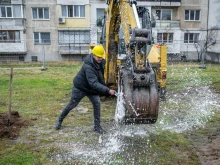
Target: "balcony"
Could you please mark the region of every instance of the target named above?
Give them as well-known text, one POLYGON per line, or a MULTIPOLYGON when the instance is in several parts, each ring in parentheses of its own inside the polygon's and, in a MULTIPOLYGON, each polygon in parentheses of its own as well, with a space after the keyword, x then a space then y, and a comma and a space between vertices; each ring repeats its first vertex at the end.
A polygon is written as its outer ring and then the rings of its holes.
POLYGON ((68 44, 66 45, 59 45, 59 53, 62 55, 85 55, 89 54, 88 44, 68 44))
POLYGON ((156 23, 156 29, 157 27, 160 28, 164 28, 168 27, 173 28, 180 28, 180 21, 176 21, 166 20, 157 20, 156 23))
POLYGON ((181 6, 181 0, 136 0, 139 2, 143 2, 141 3, 146 2, 151 3, 148 5, 155 6, 181 6))
POLYGON ((1 43, 0 41, 0 55, 11 54, 26 54, 27 51, 26 46, 26 42, 20 41, 22 42, 14 43, 1 43))
POLYGON ((0 22, 1 29, 8 29, 8 27, 18 27, 15 29, 24 29, 25 19, 23 18, 12 18, 14 19, 10 18, 2 18, 1 17, 0 22))

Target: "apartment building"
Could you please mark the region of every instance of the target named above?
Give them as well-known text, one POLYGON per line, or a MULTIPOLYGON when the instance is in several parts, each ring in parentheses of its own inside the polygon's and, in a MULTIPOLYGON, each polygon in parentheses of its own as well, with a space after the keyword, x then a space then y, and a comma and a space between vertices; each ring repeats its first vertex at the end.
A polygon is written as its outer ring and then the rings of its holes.
POLYGON ((30 61, 44 61, 42 60, 51 61, 59 61, 63 59, 59 56, 58 49, 58 44, 57 40, 58 36, 57 29, 58 20, 57 19, 56 4, 56 0, 25 0, 26 25, 26 36, 27 50, 27 54, 25 57, 25 61, 29 62, 30 61))
MULTIPOLYGON (((82 61, 85 56, 89 54, 88 45, 92 43, 96 44, 100 42, 101 28, 96 26, 97 21, 101 19, 104 15, 104 10, 107 6, 105 0, 17 0, 0 0, 0 57, 0 61, 51 61, 77 60, 82 61)), ((148 8, 151 18, 156 20, 156 27, 152 30, 155 44, 166 44, 168 47, 168 60, 179 60, 182 56, 189 61, 197 61, 202 57, 197 53, 202 47, 207 39, 207 35, 212 37, 209 41, 214 44, 208 47, 208 51, 205 55, 205 60, 219 62, 220 50, 219 31, 220 27, 219 22, 219 15, 220 4, 219 0, 137 0, 137 6, 148 8), (214 36, 211 35, 214 27, 216 32, 214 36)))
POLYGON ((220 11, 220 1, 218 0, 208 0, 208 21, 207 19, 208 25, 208 30, 207 32, 210 40, 212 40, 209 42, 213 42, 215 43, 214 45, 209 47, 206 54, 205 59, 208 61, 217 62, 215 63, 220 63, 220 11))
POLYGON ((204 40, 206 35, 207 23, 207 0, 193 0, 195 1, 187 0, 138 0, 138 6, 147 6, 151 14, 151 19, 156 19, 156 26, 153 30, 154 42, 157 44, 164 44, 168 46, 168 60, 181 60, 181 57, 184 57, 185 60, 197 61, 199 57, 196 49, 196 45, 200 40, 204 40))
POLYGON ((22 0, 1 0, 0 3, 0 61, 24 61, 24 58, 27 53, 26 42, 25 37, 26 39, 26 22, 24 18, 24 4, 22 0))
POLYGON ((91 42, 91 38, 90 31, 91 27, 90 23, 91 17, 90 4, 89 0, 57 0, 57 8, 58 18, 59 22, 57 27, 58 33, 58 45, 59 43, 58 51, 60 56, 65 60, 78 60, 82 61, 84 57, 88 54, 89 54, 88 46, 91 42))

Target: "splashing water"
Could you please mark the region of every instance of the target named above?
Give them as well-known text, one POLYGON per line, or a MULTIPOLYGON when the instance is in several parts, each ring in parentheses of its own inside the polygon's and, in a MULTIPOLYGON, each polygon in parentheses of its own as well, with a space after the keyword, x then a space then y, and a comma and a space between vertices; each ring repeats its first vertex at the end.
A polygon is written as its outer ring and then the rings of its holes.
MULTIPOLYGON (((160 102, 159 115, 158 121, 152 125, 113 125, 108 134, 101 137, 101 144, 99 137, 96 144, 87 145, 79 143, 62 144, 61 148, 68 148, 68 150, 64 153, 56 155, 56 160, 60 162, 64 161, 69 162, 76 160, 80 160, 80 163, 89 164, 123 164, 122 160, 126 160, 131 164, 138 164, 137 160, 134 160, 134 154, 143 153, 147 155, 153 144, 150 143, 148 139, 150 135, 163 131, 168 131, 176 133, 181 133, 203 127, 211 119, 214 114, 213 110, 218 108, 220 98, 210 90, 209 85, 210 81, 205 82, 206 85, 201 86, 201 80, 198 75, 197 71, 193 73, 187 74, 187 67, 181 74, 183 79, 187 79, 192 82, 193 86, 186 86, 184 92, 167 92, 166 101, 160 102), (114 154, 129 153, 127 156, 123 157, 122 154, 120 159, 115 158, 114 154), (141 149, 141 152, 138 150, 141 149)), ((117 105, 115 117, 116 121, 120 120, 125 116, 123 106, 122 106, 124 101, 122 96, 123 94, 119 90, 117 100, 117 105)), ((146 158, 145 163, 149 164, 154 163, 146 158)), ((171 73, 171 75, 175 73, 171 73)))

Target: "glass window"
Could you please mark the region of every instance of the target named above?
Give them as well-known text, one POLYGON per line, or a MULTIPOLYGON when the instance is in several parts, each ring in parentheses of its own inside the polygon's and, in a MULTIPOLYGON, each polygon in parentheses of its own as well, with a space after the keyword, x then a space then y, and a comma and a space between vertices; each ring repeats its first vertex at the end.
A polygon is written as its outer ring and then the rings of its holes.
POLYGON ((11 17, 16 18, 21 18, 23 16, 22 13, 22 5, 18 5, 6 6, 2 6, 1 4, 0 9, 0 17, 13 18, 11 17))
POLYGON ((39 44, 43 43, 50 44, 51 42, 50 37, 50 33, 48 32, 34 32, 34 42, 35 44, 39 44))
POLYGON ((73 17, 73 6, 68 6, 68 17, 73 17))
POLYGON ((160 43, 173 43, 173 33, 157 33, 157 42, 160 43))
POLYGON ((20 42, 20 32, 19 31, 15 31, 15 42, 20 42))
POLYGON ((74 17, 79 17, 79 6, 74 6, 74 17))
POLYGON ((200 20, 200 10, 196 10, 195 20, 200 20))
POLYGON ((7 12, 7 17, 12 17, 12 11, 11 7, 6 7, 6 12, 7 10, 6 14, 7 12))
POLYGON ((185 33, 184 36, 184 43, 198 43, 198 41, 199 33, 185 33))
POLYGON ((74 17, 85 17, 85 6, 83 5, 75 5, 74 8, 74 17))
POLYGON ((14 5, 13 8, 13 13, 14 17, 19 18, 23 17, 22 16, 21 13, 21 6, 19 5, 14 5))
POLYGON ((189 20, 189 10, 185 10, 185 20, 189 20))
POLYGON ((65 6, 67 5, 62 5, 61 7, 62 13, 62 17, 85 17, 85 5, 71 5, 65 6))
POLYGON ((188 21, 186 20, 195 21, 199 21, 200 19, 200 10, 185 10, 185 20, 188 21))
POLYGON ((156 20, 161 20, 161 10, 156 10, 156 20))
POLYGON ((41 39, 43 43, 50 43, 50 33, 40 33, 41 35, 41 39))
POLYGON ((158 43, 162 43, 162 33, 157 33, 157 41, 158 43))
POLYGON ((62 13, 62 17, 67 17, 67 6, 66 5, 62 5, 61 7, 62 13))
POLYGON ((49 19, 49 8, 32 8, 32 11, 33 19, 49 19))
POLYGON ((195 20, 195 18, 194 11, 191 11, 190 14, 190 20, 195 20))
POLYGON ((33 19, 37 19, 38 18, 37 15, 37 8, 34 8, 32 9, 33 19))
POLYGON ((0 42, 20 42, 20 31, 0 31, 0 42))
POLYGON ((173 33, 169 33, 169 43, 173 43, 173 33))
POLYGON ((39 17, 37 18, 42 19, 43 19, 43 8, 38 8, 38 15, 39 17))
POLYGON ((80 17, 85 17, 85 6, 81 5, 80 8, 80 17))
POLYGON ((161 10, 156 10, 156 19, 161 20, 171 20, 171 16, 172 10, 170 9, 159 9, 161 10))
POLYGON ((1 17, 6 17, 6 14, 5 7, 1 7, 1 17))
POLYGON ((49 8, 45 8, 44 11, 44 17, 45 19, 49 19, 49 8))
POLYGON ((171 20, 171 10, 169 9, 163 9, 162 12, 162 20, 171 20))
POLYGON ((62 44, 71 44, 69 43, 73 44, 77 43, 77 44, 81 43, 82 44, 89 44, 91 42, 90 35, 90 31, 59 31, 59 43, 62 44))
POLYGON ((10 6, 1 6, 0 9, 0 17, 12 17, 12 7, 10 6))
POLYGON ((104 9, 97 9, 97 19, 100 19, 104 17, 104 9))

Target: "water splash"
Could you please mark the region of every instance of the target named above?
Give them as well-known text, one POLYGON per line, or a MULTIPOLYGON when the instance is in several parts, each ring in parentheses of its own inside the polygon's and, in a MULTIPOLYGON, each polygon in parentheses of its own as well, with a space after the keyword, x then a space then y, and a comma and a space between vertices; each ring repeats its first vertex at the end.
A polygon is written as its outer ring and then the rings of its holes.
MULTIPOLYGON (((150 135, 158 135, 164 131, 168 131, 176 133, 181 133, 203 127, 211 119, 214 114, 213 110, 219 108, 220 99, 216 94, 212 92, 209 86, 211 80, 201 80, 198 71, 188 73, 188 68, 182 70, 180 77, 183 81, 190 81, 191 86, 183 87, 182 92, 167 92, 166 101, 160 102, 159 115, 158 121, 152 125, 123 125, 111 124, 112 127, 108 130, 108 134, 101 137, 103 142, 99 143, 99 137, 97 137, 97 143, 87 145, 79 142, 77 143, 62 143, 59 147, 63 151, 54 158, 57 162, 65 162, 70 163, 79 161, 79 164, 124 164, 123 159, 130 164, 139 164, 137 163, 154 164, 154 159, 147 159, 147 154, 152 154, 156 157, 157 153, 151 153, 151 148, 155 145, 149 139, 150 135), (139 154, 144 154, 146 158, 139 163, 134 157, 139 154), (116 158, 115 155, 120 155, 120 158, 116 158)), ((123 102, 122 97, 118 97, 118 102, 116 114, 116 120, 124 117, 123 110, 119 112, 123 106, 121 106, 123 102)), ((170 76, 175 74, 174 70, 171 70, 170 76)), ((122 93, 118 92, 119 96, 122 96, 122 93)))

